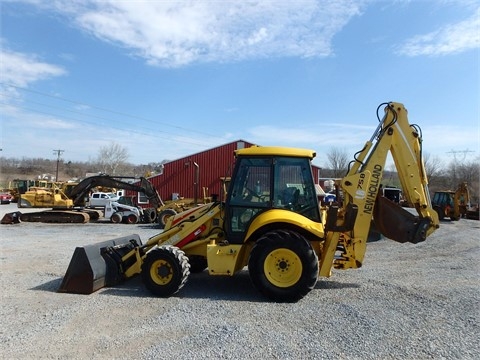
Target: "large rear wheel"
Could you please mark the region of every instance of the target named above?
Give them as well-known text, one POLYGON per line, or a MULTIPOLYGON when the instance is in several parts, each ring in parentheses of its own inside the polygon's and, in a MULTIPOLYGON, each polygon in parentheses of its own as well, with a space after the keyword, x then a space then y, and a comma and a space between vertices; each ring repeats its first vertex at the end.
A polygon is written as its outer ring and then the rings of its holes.
POLYGON ((187 257, 183 251, 176 247, 172 246, 160 246, 149 251, 142 266, 142 278, 145 285, 149 291, 158 296, 165 297, 171 296, 182 288, 186 282, 190 273, 190 265, 187 257))
POLYGON ((251 279, 254 286, 267 297, 278 302, 292 302, 297 301, 302 298, 313 289, 317 281, 318 275, 318 257, 308 241, 301 235, 295 232, 286 230, 270 231, 258 239, 251 251, 248 266, 251 279))

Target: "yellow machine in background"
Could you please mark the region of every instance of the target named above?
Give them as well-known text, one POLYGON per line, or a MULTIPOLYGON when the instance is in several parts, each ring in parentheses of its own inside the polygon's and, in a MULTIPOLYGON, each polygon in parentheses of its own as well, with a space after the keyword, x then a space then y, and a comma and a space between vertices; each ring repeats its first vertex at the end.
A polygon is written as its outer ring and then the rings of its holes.
POLYGON ((378 109, 384 106, 384 115, 373 135, 355 156, 345 177, 338 182, 345 197, 343 203, 326 207, 319 207, 311 165, 315 152, 310 150, 275 147, 254 147, 237 150, 235 166, 225 199, 196 207, 168 218, 164 231, 150 238, 143 245, 138 235, 130 235, 96 244, 76 248, 59 291, 89 294, 104 286, 111 286, 139 274, 147 288, 157 296, 171 296, 183 287, 191 272, 199 272, 207 268, 210 275, 231 276, 247 266, 253 284, 265 296, 275 301, 297 301, 313 289, 319 276, 329 277, 334 269, 358 268, 362 266, 372 217, 378 230, 387 237, 398 242, 418 243, 423 241, 439 227, 438 216, 431 204, 422 156, 420 128, 408 122, 407 111, 401 103, 384 103, 378 109), (417 212, 416 216, 383 196, 378 196, 387 157, 390 153, 395 162, 405 197, 417 212))
POLYGON ((446 216, 452 220, 457 221, 462 217, 466 217, 469 209, 470 198, 467 183, 464 182, 459 185, 455 191, 450 190, 444 191, 439 191, 435 192, 432 201, 433 207, 437 212, 440 220, 443 220, 446 216))
POLYGON ((34 222, 71 223, 83 223, 93 220, 98 220, 101 215, 101 211, 85 208, 87 196, 91 190, 100 186, 114 188, 120 188, 144 193, 149 202, 154 207, 142 209, 142 219, 137 219, 149 223, 154 222, 157 217, 157 212, 163 203, 158 193, 148 180, 144 178, 140 178, 138 185, 123 181, 124 177, 114 177, 107 175, 90 176, 78 183, 68 183, 58 184, 51 188, 41 187, 32 187, 21 196, 18 202, 18 207, 51 208, 52 210, 16 214, 10 213, 5 215, 1 222, 5 224, 21 221, 34 222))
POLYGON ((50 188, 42 187, 32 187, 27 191, 23 194, 21 194, 18 203, 18 207, 21 208, 33 207, 34 208, 73 208, 73 201, 63 192, 61 188, 55 186, 50 188))

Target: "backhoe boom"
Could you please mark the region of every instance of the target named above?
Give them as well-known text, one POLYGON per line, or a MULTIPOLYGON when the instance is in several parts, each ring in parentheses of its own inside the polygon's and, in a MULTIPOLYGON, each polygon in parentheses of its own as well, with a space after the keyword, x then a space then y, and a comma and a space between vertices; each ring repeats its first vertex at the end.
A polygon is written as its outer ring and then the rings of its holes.
POLYGON ((329 276, 332 263, 335 268, 361 268, 366 249, 366 244, 373 214, 375 226, 382 234, 395 241, 417 243, 425 240, 439 225, 437 213, 433 210, 428 190, 428 183, 422 158, 421 135, 418 127, 409 124, 406 110, 401 103, 387 103, 385 107, 385 114, 374 134, 357 155, 349 171, 339 184, 345 196, 343 208, 339 210, 337 221, 341 224, 345 222, 346 214, 354 208, 357 213, 353 228, 343 232, 327 232, 326 246, 322 256, 320 275, 329 276), (387 199, 379 195, 387 157, 389 152, 393 158, 406 199, 416 209, 418 217, 387 199), (343 250, 338 258, 334 259, 338 246, 343 250))

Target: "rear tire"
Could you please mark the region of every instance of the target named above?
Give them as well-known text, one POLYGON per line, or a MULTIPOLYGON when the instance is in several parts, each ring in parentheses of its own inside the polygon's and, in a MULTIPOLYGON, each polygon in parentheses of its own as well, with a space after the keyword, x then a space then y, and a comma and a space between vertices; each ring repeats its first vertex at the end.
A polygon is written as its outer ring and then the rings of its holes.
POLYGON ((142 270, 141 274, 143 282, 148 290, 155 295, 163 297, 167 297, 172 295, 179 291, 186 283, 190 272, 190 265, 187 257, 183 251, 176 247, 168 245, 158 247, 153 249, 147 253, 144 263, 142 265, 142 270))
POLYGON ((157 213, 155 208, 146 208, 148 209, 144 209, 144 221, 147 223, 153 223, 156 221, 157 217, 157 213))
POLYGON ((138 216, 134 214, 129 214, 126 218, 126 223, 129 224, 136 224, 138 221, 138 216))
POLYGON ((295 232, 286 230, 270 231, 258 239, 251 251, 248 266, 251 280, 254 286, 263 294, 274 301, 281 302, 295 302, 302 298, 314 288, 318 278, 318 257, 308 241, 301 235, 295 232))
POLYGON ((176 215, 177 214, 175 210, 171 209, 166 209, 162 211, 161 211, 158 216, 158 223, 160 228, 162 229, 165 227, 167 220, 171 217, 176 215))

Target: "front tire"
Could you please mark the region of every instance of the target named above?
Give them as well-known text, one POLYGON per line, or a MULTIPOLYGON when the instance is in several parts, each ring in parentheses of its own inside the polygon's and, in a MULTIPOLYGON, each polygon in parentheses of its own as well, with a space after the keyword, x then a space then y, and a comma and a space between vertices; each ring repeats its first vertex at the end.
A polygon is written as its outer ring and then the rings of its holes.
POLYGON ((298 301, 314 288, 318 277, 318 257, 308 241, 301 235, 295 232, 286 230, 270 231, 262 236, 256 243, 252 249, 248 263, 249 272, 253 285, 263 294, 274 301, 281 302, 293 302, 298 301))
POLYGON ((112 223, 116 223, 116 224, 121 222, 122 220, 122 215, 118 213, 113 213, 110 219, 110 220, 112 223))
POLYGON ((153 249, 147 253, 144 263, 142 265, 142 280, 149 291, 155 295, 163 297, 167 297, 172 295, 179 291, 185 284, 190 273, 190 265, 187 257, 183 251, 176 247, 168 245, 158 247, 153 249))
POLYGON ((439 220, 444 220, 445 216, 445 211, 439 206, 434 206, 433 209, 437 212, 439 220))
POLYGON ((167 221, 170 217, 174 216, 178 213, 175 210, 171 209, 166 209, 162 211, 159 214, 157 219, 158 219, 159 228, 164 229, 165 226, 167 221))

